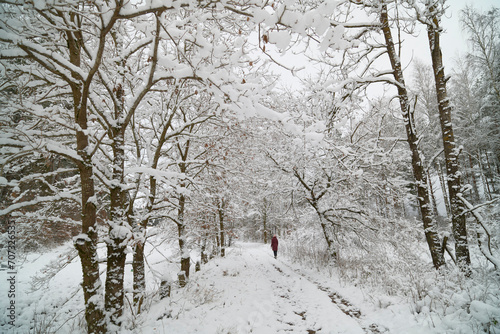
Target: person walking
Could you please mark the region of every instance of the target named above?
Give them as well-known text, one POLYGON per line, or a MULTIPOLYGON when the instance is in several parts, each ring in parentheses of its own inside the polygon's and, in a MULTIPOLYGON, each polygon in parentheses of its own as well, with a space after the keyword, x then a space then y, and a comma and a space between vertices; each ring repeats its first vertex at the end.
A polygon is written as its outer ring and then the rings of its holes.
POLYGON ((276 235, 273 235, 273 237, 271 241, 271 247, 274 253, 274 257, 275 259, 277 258, 278 244, 278 240, 276 235))

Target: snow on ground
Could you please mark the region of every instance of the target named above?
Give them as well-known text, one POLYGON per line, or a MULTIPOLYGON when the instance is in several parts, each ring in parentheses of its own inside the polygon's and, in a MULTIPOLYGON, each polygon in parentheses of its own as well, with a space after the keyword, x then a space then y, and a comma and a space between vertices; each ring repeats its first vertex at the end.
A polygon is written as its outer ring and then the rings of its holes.
MULTIPOLYGON (((422 315, 416 317, 408 303, 399 298, 379 295, 339 281, 336 277, 310 270, 281 258, 274 259, 269 245, 250 243, 239 243, 228 249, 226 258, 214 258, 198 272, 192 272, 190 282, 182 289, 174 285, 171 297, 161 300, 156 292, 161 277, 168 273, 175 277, 178 269, 176 264, 165 260, 175 255, 165 243, 148 249, 148 285, 151 298, 145 306, 147 310, 139 315, 133 316, 126 310, 125 329, 121 332, 126 334, 145 333, 205 333, 209 334, 250 333, 264 334, 269 333, 411 333, 420 334, 447 332, 442 328, 433 328, 432 319, 422 320, 422 315)), ((42 255, 33 254, 24 258, 18 269, 16 292, 17 329, 6 333, 23 333, 34 332, 32 328, 46 326, 54 333, 85 333, 82 326, 83 306, 81 287, 81 268, 78 260, 69 244, 42 255), (55 274, 43 288, 34 291, 30 288, 34 276, 51 271, 49 262, 60 268, 65 263, 64 268, 55 274)), ((0 306, 4 310, 8 304, 4 289, 7 272, 1 270, 0 275, 2 295, 0 306)), ((131 289, 131 277, 130 266, 126 271, 127 289, 131 289)), ((0 320, 0 332, 6 332, 5 318, 0 320)))
POLYGON ((82 278, 80 262, 72 260, 76 254, 72 246, 65 245, 43 254, 32 253, 27 255, 17 254, 15 274, 10 270, 0 270, 0 309, 5 310, 11 301, 15 301, 16 314, 14 331, 7 323, 10 319, 5 319, 6 313, 0 311, 0 333, 39 333, 39 329, 46 327, 55 330, 58 319, 61 324, 76 316, 82 308, 83 296, 80 285, 82 278), (8 296, 7 289, 12 289, 3 283, 10 277, 15 277, 14 298, 3 298, 8 296), (50 281, 37 281, 37 278, 51 277, 50 281), (38 282, 38 289, 32 284, 38 282), (54 273, 51 268, 55 269, 54 273))
POLYGON ((144 327, 139 328, 138 332, 163 333, 284 333, 292 332, 299 333, 365 333, 359 321, 343 313, 331 300, 327 293, 319 289, 317 285, 294 271, 282 262, 274 259, 268 246, 257 244, 240 244, 239 247, 233 248, 225 259, 216 259, 208 263, 201 272, 193 274, 190 283, 185 291, 176 292, 171 299, 157 304, 148 314, 144 327))
POLYGON ((200 272, 192 274, 191 281, 184 290, 175 290, 170 299, 166 299, 153 304, 149 312, 139 320, 139 327, 129 333, 256 333, 260 334, 275 333, 439 333, 417 323, 408 305, 394 304, 396 297, 386 304, 380 303, 381 296, 375 303, 372 297, 364 295, 359 288, 347 286, 340 287, 336 280, 292 264, 280 258, 274 260, 269 245, 241 243, 229 251, 227 257, 214 259, 204 266, 200 272))

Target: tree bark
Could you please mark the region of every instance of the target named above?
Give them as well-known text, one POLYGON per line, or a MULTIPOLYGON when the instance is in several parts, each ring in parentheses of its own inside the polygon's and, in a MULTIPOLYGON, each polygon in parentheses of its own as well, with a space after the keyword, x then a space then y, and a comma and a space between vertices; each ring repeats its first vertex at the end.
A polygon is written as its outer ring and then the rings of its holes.
POLYGON ((206 264, 208 262, 207 245, 207 241, 209 236, 207 231, 204 231, 203 234, 203 238, 201 246, 201 262, 202 264, 206 264))
POLYGON ((121 324, 121 317, 123 313, 124 295, 124 271, 126 255, 125 253, 126 245, 126 241, 120 236, 115 236, 111 235, 107 247, 107 269, 106 276, 105 299, 105 309, 110 321, 110 325, 114 325, 114 328, 108 328, 112 331, 119 331, 121 324))
POLYGON ((185 275, 186 280, 189 278, 190 264, 190 255, 186 245, 186 232, 184 220, 185 203, 186 201, 185 196, 181 194, 179 197, 178 222, 177 221, 178 233, 178 240, 181 258, 180 260, 181 270, 185 275))
MULTIPOLYGON (((150 184, 148 200, 146 206, 146 218, 136 225, 136 238, 139 238, 135 242, 133 260, 133 300, 137 313, 141 313, 141 308, 144 298, 144 294, 146 290, 146 274, 145 276, 144 252, 146 237, 146 231, 150 216, 153 210, 156 194, 157 184, 156 179, 152 176, 150 176, 150 184)), ((157 161, 156 156, 152 166, 153 168, 157 168, 157 161)), ((159 149, 157 154, 159 157, 159 149)))
POLYGON ((479 169, 483 186, 483 190, 484 198, 487 200, 491 200, 492 198, 489 184, 485 171, 484 165, 482 159, 482 150, 479 150, 477 156, 479 164, 479 169))
MULTIPOLYGON (((82 85, 71 82, 70 87, 72 91, 75 121, 78 126, 75 134, 77 153, 82 160, 76 162, 79 170, 81 186, 81 206, 82 234, 74 240, 74 245, 78 252, 81 262, 83 277, 82 285, 85 304, 85 317, 87 325, 87 332, 98 334, 107 332, 104 310, 102 306, 103 297, 102 292, 102 284, 99 273, 99 266, 97 250, 97 244, 98 240, 96 214, 96 197, 92 159, 88 152, 89 144, 87 117, 87 98, 88 90, 82 85)), ((81 67, 81 56, 82 40, 81 33, 77 31, 66 31, 69 51, 70 62, 77 67, 81 67)), ((76 15, 71 15, 72 20, 77 23, 76 15)), ((74 79, 80 76, 76 73, 72 73, 74 79)))
POLYGON ((220 232, 220 242, 221 246, 220 251, 221 257, 225 257, 225 236, 224 215, 224 205, 225 207, 224 199, 220 198, 218 202, 218 208, 220 232))
POLYGON ((219 227, 217 223, 217 215, 215 212, 214 215, 213 220, 215 232, 215 243, 216 247, 215 247, 212 252, 214 257, 215 256, 219 255, 220 243, 220 236, 219 227))
POLYGON ((267 228, 267 201, 264 197, 263 214, 262 214, 263 232, 263 238, 264 244, 267 244, 268 239, 267 228))
POLYGON ((121 326, 121 317, 123 313, 124 297, 124 274, 126 255, 125 251, 130 237, 130 228, 125 210, 125 204, 126 194, 122 187, 124 180, 125 155, 124 148, 124 135, 125 127, 121 122, 123 111, 123 90, 119 83, 116 92, 116 96, 117 104, 115 108, 115 125, 111 130, 112 136, 113 162, 112 187, 110 190, 110 224, 109 237, 107 240, 107 268, 105 294, 105 309, 110 321, 115 328, 110 330, 119 330, 121 326))
POLYGON ((441 187, 444 204, 446 210, 447 216, 448 217, 452 215, 450 213, 451 211, 449 199, 447 187, 445 180, 444 174, 445 174, 444 168, 442 167, 440 163, 438 163, 438 169, 437 169, 440 182, 440 187, 441 187))
POLYGON ((438 217, 437 203, 436 199, 435 194, 432 183, 432 180, 430 176, 430 172, 428 170, 427 172, 427 176, 429 188, 429 190, 431 197, 431 201, 432 205, 433 213, 435 217, 438 217))
POLYGON ((473 196, 475 203, 478 203, 480 200, 480 196, 477 183, 476 176, 475 168, 473 163, 472 156, 471 154, 468 154, 469 163, 470 169, 470 173, 472 182, 473 192, 473 196))
POLYGON ((410 106, 401 64, 395 48, 388 20, 387 6, 384 3, 381 7, 380 19, 382 26, 382 31, 384 35, 387 50, 393 71, 394 78, 397 82, 397 87, 399 100, 407 136, 407 141, 409 145, 412 156, 412 169, 417 189, 418 200, 424 228, 424 231, 431 255, 434 266, 437 269, 446 263, 443 255, 434 217, 433 217, 426 177, 418 145, 419 139, 416 132, 414 117, 410 110, 410 106))
POLYGON ((137 313, 140 313, 142 306, 144 298, 144 293, 146 289, 145 271, 144 258, 144 244, 141 240, 135 244, 133 258, 133 289, 134 291, 133 295, 133 299, 135 307, 137 313))
POLYGON ((491 183, 491 189, 492 193, 496 193, 494 177, 494 170, 491 165, 490 163, 490 159, 488 153, 488 151, 485 151, 486 160, 488 168, 488 174, 492 182, 491 183))
POLYGON ((454 134, 451 117, 452 108, 450 102, 447 92, 446 81, 440 44, 440 30, 436 5, 429 6, 429 18, 433 22, 427 22, 427 26, 429 45, 431 53, 437 99, 446 166, 448 191, 450 202, 453 235, 455 239, 455 249, 457 264, 462 267, 470 265, 470 256, 467 237, 467 232, 465 215, 460 214, 466 209, 458 197, 462 190, 461 179, 461 174, 459 170, 459 162, 458 158, 460 150, 457 146, 455 142, 454 134))

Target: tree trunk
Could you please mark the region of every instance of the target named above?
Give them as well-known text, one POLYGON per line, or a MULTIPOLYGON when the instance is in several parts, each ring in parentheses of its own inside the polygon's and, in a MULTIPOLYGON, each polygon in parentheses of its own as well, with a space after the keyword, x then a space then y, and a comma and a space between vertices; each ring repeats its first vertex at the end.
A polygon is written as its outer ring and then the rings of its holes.
POLYGON ((85 126, 81 131, 77 131, 77 145, 79 154, 84 162, 78 163, 80 175, 82 191, 82 234, 75 239, 75 247, 78 251, 82 267, 83 279, 82 287, 84 295, 85 307, 85 317, 87 324, 87 333, 106 333, 107 329, 104 310, 102 306, 103 297, 102 292, 102 284, 99 273, 99 267, 97 249, 98 236, 97 232, 96 211, 96 203, 91 199, 95 197, 93 170, 91 159, 87 154, 88 138, 84 132, 85 126))
POLYGON ((443 169, 440 163, 438 163, 438 172, 443 198, 445 209, 446 209, 447 217, 451 217, 451 211, 447 188, 445 180, 444 173, 443 169))
POLYGON ((477 156, 479 164, 479 169, 483 186, 483 190, 484 198, 487 200, 491 200, 492 198, 489 183, 487 178, 485 172, 484 166, 482 160, 482 154, 481 150, 480 150, 477 156))
POLYGON ((228 236, 227 247, 231 247, 232 245, 233 237, 234 233, 234 223, 232 220, 229 225, 229 231, 228 236))
POLYGON ((475 168, 473 163, 472 156, 471 154, 468 154, 470 168, 471 172, 470 172, 473 190, 473 194, 474 202, 477 203, 480 201, 480 196, 477 183, 476 176, 475 168))
POLYGON ((186 200, 184 195, 180 194, 179 197, 178 222, 177 221, 178 233, 178 240, 181 257, 180 262, 181 268, 181 272, 184 272, 185 278, 188 279, 189 278, 190 262, 190 255, 186 245, 186 233, 184 221, 184 216, 185 204, 186 200))
POLYGON ((215 231, 215 244, 216 246, 214 250, 213 248, 213 255, 215 256, 219 255, 220 243, 220 236, 219 227, 217 223, 217 215, 215 212, 213 216, 213 220, 215 231))
POLYGON ((126 245, 125 239, 120 236, 110 236, 107 247, 107 268, 106 277, 105 300, 105 308, 110 320, 110 324, 115 328, 109 328, 110 331, 119 331, 121 324, 121 317, 123 313, 124 295, 124 271, 126 255, 125 253, 126 245))
POLYGON ((434 216, 437 217, 439 216, 437 208, 437 203, 433 187, 432 182, 432 180, 430 176, 430 172, 428 170, 427 172, 427 176, 430 194, 431 196, 431 200, 433 211, 434 216))
MULTIPOLYGON (((85 304, 85 318, 87 325, 87 333, 107 333, 107 329, 105 320, 104 311, 101 301, 103 300, 102 289, 102 283, 99 274, 99 267, 97 251, 97 233, 93 232, 96 230, 85 228, 86 223, 90 220, 88 216, 91 210, 84 210, 82 217, 83 228, 82 234, 75 239, 74 244, 78 252, 80 259, 82 268, 83 278, 82 286, 85 304)), ((95 206, 94 211, 95 214, 95 206)))
MULTIPOLYGON (((150 186, 148 200, 146 207, 146 218, 137 224, 136 238, 137 238, 134 248, 133 263, 133 297, 134 303, 137 313, 141 313, 141 308, 144 298, 144 294, 146 290, 146 281, 144 259, 145 261, 144 250, 146 238, 146 231, 149 220, 149 215, 152 213, 156 196, 156 180, 152 175, 150 178, 150 186)), ((130 210, 129 217, 131 216, 133 203, 130 203, 130 210)), ((151 167, 156 168, 156 164, 157 158, 151 167)))
POLYGON ((267 213, 265 199, 264 202, 264 210, 262 218, 263 228, 263 238, 264 244, 267 244, 268 239, 267 230, 267 213))
POLYGON ((429 6, 429 13, 432 23, 427 23, 428 37, 432 60, 439 114, 446 166, 448 190, 451 210, 453 235, 455 239, 455 249, 457 264, 462 267, 470 265, 470 257, 467 236, 466 219, 465 215, 461 214, 465 208, 462 202, 457 196, 462 192, 461 177, 458 158, 460 149, 456 146, 451 117, 452 108, 448 97, 444 69, 440 44, 440 27, 435 5, 429 6))
POLYGON ((135 307, 137 313, 140 313, 142 306, 144 298, 144 293, 146 289, 145 271, 144 258, 144 244, 141 240, 135 244, 133 258, 133 295, 133 299, 135 307))
POLYGON ((201 262, 202 264, 206 264, 208 261, 208 256, 206 248, 207 246, 208 232, 204 232, 201 248, 201 262))
POLYGON ((119 103, 116 107, 115 114, 116 125, 112 128, 113 148, 113 185, 110 191, 110 224, 109 237, 107 241, 107 268, 105 294, 105 309, 110 321, 110 325, 115 326, 111 330, 119 330, 121 326, 124 302, 124 274, 126 255, 125 251, 127 246, 130 235, 130 231, 125 210, 125 192, 122 188, 124 181, 124 162, 125 158, 124 145, 124 129, 120 121, 123 109, 121 101, 123 97, 123 92, 120 85, 116 92, 119 103))
POLYGON ((488 168, 488 174, 490 178, 491 182, 491 189, 492 193, 496 193, 495 185, 494 170, 491 165, 490 163, 490 159, 488 153, 488 151, 485 151, 486 160, 488 168))
POLYGON ((427 183, 427 179, 424 171, 423 164, 418 146, 418 137, 416 131, 414 118, 411 112, 401 64, 395 48, 389 24, 387 11, 387 7, 384 3, 381 7, 381 14, 380 19, 387 49, 393 71, 394 78, 398 82, 397 87, 399 100, 406 131, 407 139, 412 155, 412 166, 413 174, 417 188, 417 195, 424 228, 424 231, 431 255, 434 266, 437 269, 446 263, 441 249, 441 245, 437 231, 435 219, 432 214, 427 183))
MULTIPOLYGON (((89 83, 81 85, 75 83, 70 85, 72 91, 75 121, 78 126, 76 132, 76 150, 82 161, 77 161, 81 184, 81 204, 82 234, 75 239, 74 244, 78 252, 81 262, 83 277, 82 285, 85 304, 85 317, 87 325, 87 332, 96 334, 107 333, 107 328, 103 306, 102 284, 99 273, 99 267, 97 249, 98 240, 96 214, 96 198, 92 158, 89 154, 89 139, 87 129, 87 96, 89 83)), ((77 67, 80 67, 81 47, 82 40, 80 31, 66 31, 70 62, 77 67)), ((73 78, 78 78, 78 73, 72 73, 73 78)), ((71 18, 77 22, 76 15, 71 18)))
POLYGON ((224 199, 219 199, 218 208, 219 219, 220 233, 220 244, 221 246, 220 251, 221 257, 225 257, 225 237, 224 216, 224 205, 225 207, 224 199))
POLYGON ((334 242, 333 237, 332 237, 328 227, 331 225, 324 222, 327 221, 321 214, 319 214, 318 210, 316 210, 319 215, 320 223, 320 224, 322 228, 323 234, 327 243, 327 247, 330 258, 335 261, 337 258, 337 251, 336 251, 334 242))

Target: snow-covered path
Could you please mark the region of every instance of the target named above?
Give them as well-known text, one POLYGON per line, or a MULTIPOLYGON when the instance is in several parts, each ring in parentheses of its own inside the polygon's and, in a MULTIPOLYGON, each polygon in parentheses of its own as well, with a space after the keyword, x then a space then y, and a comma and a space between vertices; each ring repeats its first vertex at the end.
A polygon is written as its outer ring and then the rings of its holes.
POLYGON ((260 244, 241 244, 230 252, 226 258, 213 260, 206 265, 200 273, 194 273, 190 284, 167 301, 153 306, 149 312, 147 330, 153 333, 307 333, 368 333, 377 332, 373 326, 364 326, 359 314, 349 306, 347 300, 340 300, 339 296, 292 269, 279 259, 274 259, 268 246, 260 244), (154 328, 149 327, 154 323, 154 328))

